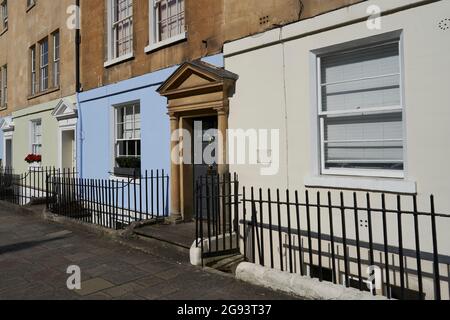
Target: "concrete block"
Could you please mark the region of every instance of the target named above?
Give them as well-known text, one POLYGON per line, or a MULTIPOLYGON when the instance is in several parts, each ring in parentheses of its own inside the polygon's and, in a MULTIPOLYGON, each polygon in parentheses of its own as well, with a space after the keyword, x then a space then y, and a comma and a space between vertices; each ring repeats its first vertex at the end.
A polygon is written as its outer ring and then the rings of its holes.
POLYGON ((239 280, 274 290, 297 296, 305 299, 318 300, 387 300, 387 298, 378 296, 374 297, 370 293, 364 292, 351 288, 346 288, 342 286, 327 282, 321 282, 317 279, 313 279, 306 277, 260 266, 250 263, 244 262, 239 265, 236 271, 236 278, 239 280))

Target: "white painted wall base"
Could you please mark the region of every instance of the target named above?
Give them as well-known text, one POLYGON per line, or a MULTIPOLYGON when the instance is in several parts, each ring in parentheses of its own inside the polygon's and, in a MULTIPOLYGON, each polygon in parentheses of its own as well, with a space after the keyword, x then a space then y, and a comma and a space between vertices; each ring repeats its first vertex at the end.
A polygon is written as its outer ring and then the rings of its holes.
POLYGON ((236 271, 236 278, 239 280, 274 290, 294 295, 305 299, 320 300, 387 300, 387 298, 379 296, 375 297, 368 293, 327 282, 321 282, 317 279, 313 279, 268 268, 263 267, 253 264, 244 262, 239 265, 236 271))

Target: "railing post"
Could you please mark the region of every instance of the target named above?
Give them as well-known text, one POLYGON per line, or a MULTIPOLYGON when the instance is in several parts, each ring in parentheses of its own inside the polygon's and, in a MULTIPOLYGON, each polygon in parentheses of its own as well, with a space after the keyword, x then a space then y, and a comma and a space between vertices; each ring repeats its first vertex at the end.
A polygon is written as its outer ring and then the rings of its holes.
POLYGON ((49 198, 48 194, 49 186, 49 176, 47 173, 46 178, 46 207, 48 211, 50 206, 49 203, 49 198))
POLYGON ((347 241, 346 220, 344 198, 344 193, 340 191, 340 195, 341 205, 340 203, 341 211, 341 216, 343 244, 344 263, 345 277, 345 285, 348 289, 349 287, 349 262, 348 258, 347 241))
POLYGON ((432 195, 430 196, 431 212, 432 231, 433 251, 433 268, 434 272, 435 294, 435 300, 441 300, 441 291, 440 278, 439 261, 439 257, 437 237, 436 215, 435 211, 434 196, 432 195))
POLYGON ((389 245, 388 240, 387 219, 386 202, 386 198, 385 194, 382 194, 382 213, 383 227, 384 249, 385 268, 386 288, 386 294, 388 299, 391 299, 390 276, 389 263, 389 245))

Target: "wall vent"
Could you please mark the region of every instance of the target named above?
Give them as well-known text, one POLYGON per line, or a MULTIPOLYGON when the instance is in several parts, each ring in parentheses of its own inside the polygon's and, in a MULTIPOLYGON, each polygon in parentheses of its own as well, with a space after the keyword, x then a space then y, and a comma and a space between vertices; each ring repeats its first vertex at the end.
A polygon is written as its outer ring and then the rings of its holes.
POLYGON ((260 17, 259 20, 259 24, 261 25, 265 25, 269 23, 270 21, 268 14, 267 16, 260 17))
POLYGON ((438 25, 441 30, 446 31, 450 29, 450 18, 445 18, 440 21, 438 25))

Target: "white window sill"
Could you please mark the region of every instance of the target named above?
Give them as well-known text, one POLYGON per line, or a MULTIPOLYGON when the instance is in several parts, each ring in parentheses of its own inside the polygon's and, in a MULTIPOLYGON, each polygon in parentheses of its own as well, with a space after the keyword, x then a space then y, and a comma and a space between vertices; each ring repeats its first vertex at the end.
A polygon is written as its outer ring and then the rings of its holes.
POLYGON ((104 67, 106 68, 111 66, 122 62, 130 59, 134 58, 134 53, 132 52, 114 59, 109 60, 104 63, 104 67))
POLYGON ((131 184, 135 184, 139 185, 140 184, 140 180, 138 177, 136 180, 132 178, 120 176, 115 176, 117 175, 110 174, 109 179, 109 180, 119 182, 123 182, 126 184, 129 182, 133 183, 131 184))
POLYGON ((346 189, 370 191, 410 194, 417 194, 417 184, 413 181, 407 181, 399 179, 377 178, 353 177, 331 176, 313 176, 305 178, 305 182, 306 187, 317 188, 346 189))
POLYGON ((144 48, 146 54, 147 53, 148 53, 156 50, 165 46, 187 39, 187 32, 183 32, 183 33, 165 40, 155 43, 153 43, 144 48))

